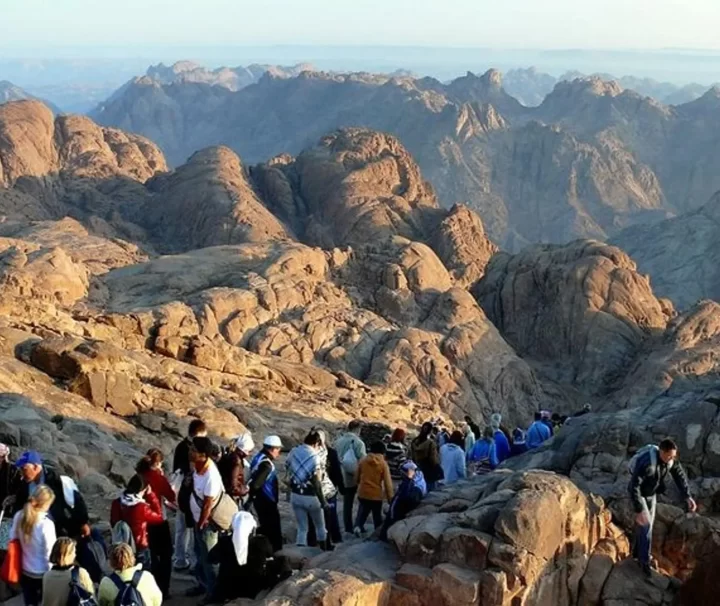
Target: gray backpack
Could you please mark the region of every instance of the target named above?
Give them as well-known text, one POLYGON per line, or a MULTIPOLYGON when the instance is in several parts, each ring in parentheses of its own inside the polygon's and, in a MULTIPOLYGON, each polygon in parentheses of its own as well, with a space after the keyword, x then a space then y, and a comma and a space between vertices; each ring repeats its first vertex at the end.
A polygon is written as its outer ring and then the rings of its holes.
POLYGON ((112 544, 115 545, 122 543, 129 545, 134 553, 136 553, 136 548, 132 532, 130 526, 125 521, 121 520, 112 527, 111 536, 112 544))

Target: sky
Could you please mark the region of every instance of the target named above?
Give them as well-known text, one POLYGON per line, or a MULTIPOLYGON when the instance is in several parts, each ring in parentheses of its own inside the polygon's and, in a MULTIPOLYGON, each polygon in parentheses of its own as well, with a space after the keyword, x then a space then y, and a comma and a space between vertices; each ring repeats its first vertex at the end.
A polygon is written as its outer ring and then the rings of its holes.
POLYGON ((720 0, 252 0, 0 0, 0 48, 4 54, 14 50, 33 49, 35 53, 63 46, 84 47, 124 47, 129 54, 140 47, 297 44, 318 45, 397 45, 487 48, 584 49, 657 49, 661 48, 720 49, 717 26, 720 22, 720 0))

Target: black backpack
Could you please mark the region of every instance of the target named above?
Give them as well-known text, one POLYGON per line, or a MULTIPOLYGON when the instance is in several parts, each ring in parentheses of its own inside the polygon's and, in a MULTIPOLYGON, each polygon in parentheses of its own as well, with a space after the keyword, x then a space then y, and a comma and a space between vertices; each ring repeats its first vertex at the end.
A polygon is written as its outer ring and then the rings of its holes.
POLYGON ((131 580, 127 582, 123 581, 115 572, 110 577, 119 590, 114 602, 114 606, 145 606, 144 601, 138 589, 138 585, 143 574, 143 570, 137 570, 134 574, 131 580))
POLYGON ((70 591, 68 597, 67 606, 97 606, 98 603, 93 594, 87 591, 79 582, 79 571, 78 567, 73 567, 71 571, 70 591))

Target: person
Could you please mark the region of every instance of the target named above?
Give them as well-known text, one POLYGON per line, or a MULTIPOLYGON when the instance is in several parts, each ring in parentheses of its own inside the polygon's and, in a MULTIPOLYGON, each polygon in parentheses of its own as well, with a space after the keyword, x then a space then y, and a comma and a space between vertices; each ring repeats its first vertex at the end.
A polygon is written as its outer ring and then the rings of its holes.
POLYGON ((636 516, 635 521, 635 536, 633 554, 638 560, 646 576, 651 576, 651 551, 652 533, 656 510, 657 495, 665 493, 667 476, 671 476, 687 503, 688 510, 693 513, 698 508, 691 495, 687 477, 681 464, 678 459, 678 447, 673 440, 666 438, 660 442, 659 446, 649 445, 641 449, 630 461, 631 478, 629 487, 630 496, 636 516))
POLYGON ((151 562, 148 534, 148 526, 160 524, 164 521, 160 501, 140 475, 135 474, 130 479, 121 495, 111 503, 110 523, 112 528, 120 521, 125 522, 130 528, 136 551, 136 561, 142 564, 146 570, 150 570, 151 562))
POLYGON ((67 537, 59 537, 52 548, 49 559, 52 567, 43 577, 43 606, 66 606, 71 588, 71 583, 75 582, 86 591, 88 595, 95 597, 94 585, 88 572, 83 568, 75 565, 76 553, 76 541, 67 537))
POLYGON ((290 500, 297 522, 296 545, 301 546, 307 546, 308 521, 312 519, 320 546, 324 549, 328 549, 327 533, 323 511, 327 506, 321 482, 321 469, 317 454, 321 444, 321 439, 317 431, 312 431, 305 437, 304 442, 291 450, 286 461, 286 469, 288 473, 291 495, 290 500))
POLYGON ((405 444, 406 432, 400 428, 396 428, 391 435, 390 440, 386 448, 386 460, 390 469, 391 475, 394 479, 401 479, 403 475, 400 469, 407 459, 407 448, 405 444))
POLYGON ((466 456, 463 448, 465 439, 462 433, 456 430, 451 435, 448 442, 440 448, 440 463, 443 469, 444 481, 445 485, 451 485, 462 479, 466 479, 466 456))
POLYGON ((141 564, 136 563, 134 554, 130 546, 124 543, 119 543, 111 547, 109 554, 109 563, 112 573, 101 580, 98 591, 98 606, 114 606, 118 593, 129 584, 133 584, 143 601, 143 606, 161 606, 163 599, 162 594, 152 574, 144 570, 141 564))
POLYGON ((355 480, 358 487, 357 493, 359 505, 355 523, 354 534, 360 537, 365 531, 364 527, 368 516, 372 513, 374 528, 379 531, 382 526, 382 513, 383 495, 390 502, 393 496, 393 486, 389 468, 385 459, 385 445, 379 441, 371 445, 370 453, 359 462, 355 480))
POLYGON ((586 402, 581 410, 573 414, 574 417, 579 417, 587 414, 591 412, 592 411, 592 407, 590 403, 586 402))
MULTIPOLYGON (((337 509, 338 493, 344 489, 342 470, 337 451, 333 448, 327 445, 327 435, 325 431, 319 428, 315 428, 321 440, 321 445, 317 452, 321 483, 327 506, 323 511, 327 533, 327 540, 329 545, 342 542, 342 534, 340 528, 337 509)), ((309 522, 307 544, 311 546, 317 546, 317 534, 311 518, 309 522)))
POLYGON ((547 426, 550 431, 551 438, 554 434, 554 429, 553 424, 551 418, 551 412, 548 410, 541 410, 541 421, 547 426))
POLYGON ((6 445, 0 442, 0 503, 3 509, 10 506, 13 499, 18 490, 21 480, 18 468, 10 462, 10 448, 6 445))
POLYGON ((205 600, 209 602, 215 599, 214 593, 216 577, 214 568, 210 561, 209 552, 217 543, 219 537, 218 530, 210 522, 213 507, 219 502, 223 493, 223 486, 222 479, 215 463, 211 457, 213 450, 213 443, 208 437, 195 437, 192 441, 192 447, 190 451, 190 457, 193 467, 193 483, 190 507, 194 522, 194 544, 196 560, 194 575, 199 584, 187 591, 187 595, 191 597, 205 594, 205 600))
POLYGON ((248 492, 246 480, 249 476, 249 464, 248 459, 254 448, 254 443, 251 434, 247 432, 237 437, 234 441, 229 451, 222 456, 218 464, 218 468, 222 478, 225 492, 232 497, 239 505, 246 496, 248 492))
POLYGON ((446 444, 449 442, 450 436, 447 429, 444 426, 438 429, 437 437, 436 437, 438 449, 442 448, 446 444))
POLYGON ((167 518, 165 506, 176 508, 176 494, 163 472, 164 457, 160 449, 152 448, 147 453, 137 464, 136 471, 150 487, 153 494, 159 497, 163 519, 162 523, 149 525, 147 531, 151 560, 150 569, 165 598, 169 597, 169 591, 172 569, 173 546, 172 541, 172 535, 167 518))
POLYGON ((471 474, 482 474, 487 473, 497 467, 499 463, 497 455, 493 429, 490 427, 485 427, 482 438, 477 440, 468 458, 468 467, 471 474))
POLYGON ((56 497, 52 489, 43 484, 39 484, 22 508, 14 515, 10 533, 10 540, 19 539, 21 554, 22 572, 20 582, 25 606, 39 606, 42 602, 43 576, 50 568, 50 556, 52 548, 56 540, 56 531, 55 526, 48 514, 56 497))
POLYGON ((436 483, 440 478, 441 474, 441 468, 439 464, 439 455, 436 443, 431 437, 433 426, 431 422, 425 422, 421 427, 419 435, 411 442, 410 451, 410 457, 422 472, 425 479, 428 491, 434 490, 436 483))
POLYGON ((248 486, 249 492, 249 499, 245 507, 253 506, 257 515, 259 524, 259 532, 269 539, 275 551, 281 550, 283 543, 281 523, 278 506, 279 496, 279 486, 274 461, 279 458, 282 448, 282 443, 279 437, 275 435, 270 435, 265 437, 262 450, 255 455, 251 462, 250 482, 248 486))
POLYGON ((466 458, 472 450, 475 443, 476 439, 475 435, 470 425, 467 422, 463 424, 462 429, 464 436, 464 449, 466 458))
POLYGON ((359 437, 362 426, 362 422, 358 420, 351 420, 348 425, 346 432, 336 440, 335 447, 343 469, 343 483, 345 488, 343 496, 343 517, 345 532, 353 533, 353 508, 357 490, 355 475, 359 463, 367 454, 365 443, 359 437))
POLYGON ((542 412, 538 411, 535 414, 535 419, 528 429, 526 436, 526 441, 528 449, 533 449, 538 447, 551 437, 551 432, 547 425, 542 421, 542 412))
POLYGON ((465 421, 470 428, 474 436, 475 440, 480 439, 481 435, 481 431, 479 426, 472 419, 468 414, 464 418, 465 421))
POLYGON ((493 430, 493 435, 495 442, 497 458, 500 464, 509 457, 511 452, 510 444, 505 433, 501 428, 502 416, 498 413, 491 414, 490 425, 493 430))
POLYGON ((422 499, 427 493, 427 487, 422 473, 418 468, 416 464, 411 461, 407 461, 402 465, 401 470, 403 477, 391 502, 380 536, 381 540, 387 540, 387 533, 390 527, 396 522, 405 519, 409 513, 419 505, 422 499))
POLYGON ((526 441, 526 436, 524 431, 518 426, 513 432, 513 442, 511 448, 511 456, 516 456, 527 452, 528 448, 526 441))
POLYGON ((195 419, 189 423, 188 434, 177 446, 174 452, 172 471, 175 476, 183 479, 177 497, 178 510, 175 517, 175 546, 173 559, 175 570, 182 571, 189 569, 194 558, 193 553, 193 520, 190 508, 190 500, 192 489, 192 470, 190 460, 190 451, 194 437, 207 437, 207 427, 201 419, 195 419))

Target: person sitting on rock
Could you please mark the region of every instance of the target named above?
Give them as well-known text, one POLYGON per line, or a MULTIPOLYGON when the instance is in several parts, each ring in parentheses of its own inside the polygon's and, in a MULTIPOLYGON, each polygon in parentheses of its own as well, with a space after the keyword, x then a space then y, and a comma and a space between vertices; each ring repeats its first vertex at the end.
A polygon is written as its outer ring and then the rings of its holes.
POLYGON ((112 573, 101 580, 98 591, 98 606, 114 606, 119 593, 125 590, 126 586, 131 585, 135 587, 143 602, 143 606, 161 606, 164 598, 152 574, 144 570, 141 564, 137 563, 131 547, 124 543, 111 546, 108 560, 112 573))
POLYGON ((485 427, 482 438, 477 440, 468 458, 468 466, 470 474, 478 475, 488 473, 496 468, 499 464, 494 437, 494 432, 491 427, 485 427))
POLYGON ((269 539, 275 551, 281 550, 283 545, 281 522, 278 506, 279 496, 279 485, 274 462, 281 455, 282 443, 279 437, 275 435, 265 436, 262 450, 255 455, 251 462, 248 501, 245 506, 247 510, 252 504, 257 515, 259 524, 259 532, 269 539))
POLYGON ((411 442, 410 451, 410 457, 416 464, 423 474, 427 485, 428 491, 434 490, 437 481, 441 478, 442 472, 439 462, 439 453, 437 445, 435 441, 432 437, 433 426, 431 422, 425 422, 421 427, 420 434, 411 442))
POLYGON ((462 431, 464 436, 464 448, 466 459, 471 451, 476 441, 475 435, 471 427, 468 423, 463 423, 462 427, 462 431))
POLYGON ((636 517, 635 522, 635 536, 633 554, 638 560, 646 576, 651 576, 651 553, 652 533, 656 510, 657 494, 665 493, 667 476, 671 476, 687 503, 688 510, 693 513, 698 508, 691 495, 687 477, 681 464, 677 459, 679 449, 673 440, 666 438, 660 442, 659 446, 649 445, 639 450, 631 460, 629 464, 631 475, 629 491, 636 517))
POLYGON ((493 430, 493 435, 495 442, 497 458, 500 463, 501 463, 509 457, 511 453, 510 443, 505 432, 501 427, 502 416, 498 413, 494 413, 491 417, 490 421, 490 425, 493 430))
POLYGON ((239 505, 249 492, 245 480, 249 478, 249 458, 254 448, 254 443, 250 433, 246 432, 236 438, 228 451, 223 455, 218 464, 218 469, 222 477, 226 493, 231 496, 239 505))
POLYGON ((526 440, 528 449, 533 449, 540 446, 552 436, 551 431, 543 421, 541 412, 537 411, 535 414, 535 419, 528 429, 526 436, 526 440))
POLYGON ((461 432, 456 430, 451 435, 448 443, 441 447, 439 455, 444 477, 444 482, 447 486, 453 484, 462 479, 466 479, 466 456, 463 448, 465 439, 461 432))
POLYGON ((389 443, 386 448, 386 458, 391 474, 394 479, 402 479, 402 475, 401 468, 407 459, 407 446, 405 445, 406 433, 402 428, 396 428, 393 432, 389 443))
POLYGON ((353 533, 353 508, 358 486, 355 482, 355 475, 360 460, 367 455, 366 445, 359 436, 363 425, 362 421, 355 419, 350 421, 345 432, 335 441, 335 448, 342 466, 344 490, 343 497, 343 519, 345 531, 349 533, 353 533))
POLYGON ((513 443, 511 447, 511 456, 516 456, 524 453, 528 451, 528 447, 526 441, 526 435, 522 428, 518 427, 513 431, 513 443))
POLYGON ((542 423, 546 425, 550 431, 551 438, 554 434, 554 427, 552 421, 552 413, 548 410, 541 410, 541 419, 542 423))
POLYGON ((395 523, 406 518, 409 513, 419 505, 423 498, 427 493, 427 487, 422 473, 412 461, 406 461, 401 468, 403 478, 391 502, 380 536, 381 540, 387 540, 387 533, 390 527, 395 523))
POLYGON ((379 441, 372 444, 370 454, 360 461, 356 476, 356 482, 358 486, 358 496, 359 506, 355 523, 354 534, 359 537, 365 532, 364 527, 368 517, 372 512, 374 528, 379 531, 382 526, 382 506, 384 497, 390 502, 393 496, 393 486, 389 468, 385 459, 385 445, 379 441))

